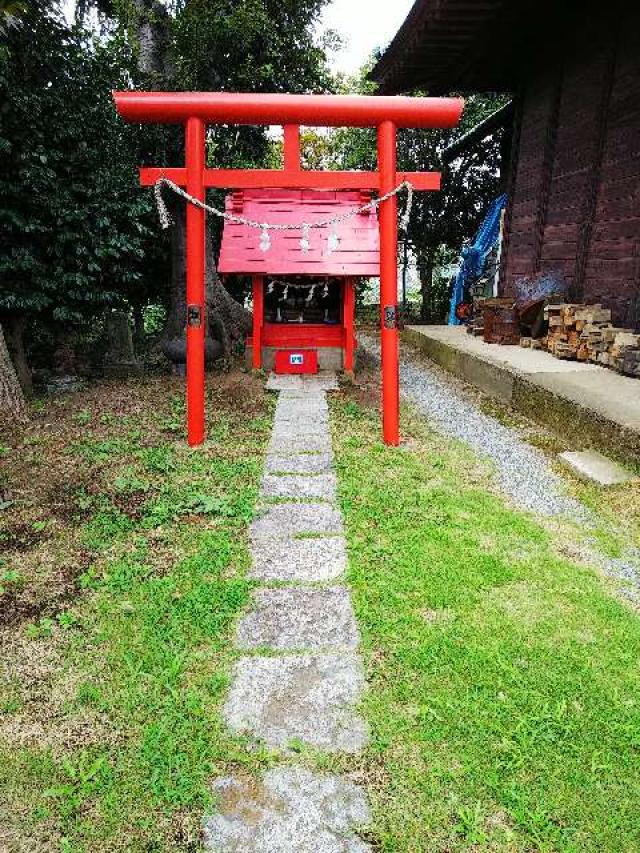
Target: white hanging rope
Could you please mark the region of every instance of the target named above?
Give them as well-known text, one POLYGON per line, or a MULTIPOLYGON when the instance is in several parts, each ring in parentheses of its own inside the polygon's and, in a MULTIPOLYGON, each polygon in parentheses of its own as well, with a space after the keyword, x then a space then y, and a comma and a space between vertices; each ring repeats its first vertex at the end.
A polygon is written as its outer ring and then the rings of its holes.
POLYGON ((328 296, 328 281, 321 283, 317 281, 301 282, 294 282, 276 279, 272 279, 268 281, 267 287, 267 291, 269 294, 273 293, 275 287, 288 288, 295 290, 308 290, 311 288, 323 287, 323 296, 328 296))
POLYGON ((168 178, 162 176, 154 186, 155 199, 162 228, 167 229, 171 223, 171 218, 161 192, 164 185, 193 205, 225 220, 260 230, 260 248, 266 252, 272 246, 269 231, 281 231, 302 230, 300 243, 302 251, 306 253, 310 247, 309 235, 310 229, 317 229, 332 226, 330 237, 330 251, 337 249, 338 238, 335 227, 338 224, 370 210, 375 210, 385 201, 405 190, 407 191, 406 205, 400 221, 401 230, 407 230, 413 201, 413 185, 408 181, 403 181, 396 187, 378 198, 337 216, 311 223, 285 223, 275 224, 260 222, 220 210, 192 196, 168 178))

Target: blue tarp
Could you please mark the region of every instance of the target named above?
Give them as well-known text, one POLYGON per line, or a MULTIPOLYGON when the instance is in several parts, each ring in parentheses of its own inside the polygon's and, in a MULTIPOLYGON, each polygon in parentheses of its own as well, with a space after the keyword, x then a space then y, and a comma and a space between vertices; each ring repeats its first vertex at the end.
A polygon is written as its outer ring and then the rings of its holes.
POLYGON ((478 278, 483 272, 487 258, 499 238, 500 220, 501 214, 506 202, 507 195, 503 194, 494 200, 487 214, 474 239, 473 243, 463 248, 461 256, 459 269, 456 277, 450 304, 449 325, 459 325, 460 322, 455 315, 456 306, 464 300, 465 287, 468 280, 478 278))

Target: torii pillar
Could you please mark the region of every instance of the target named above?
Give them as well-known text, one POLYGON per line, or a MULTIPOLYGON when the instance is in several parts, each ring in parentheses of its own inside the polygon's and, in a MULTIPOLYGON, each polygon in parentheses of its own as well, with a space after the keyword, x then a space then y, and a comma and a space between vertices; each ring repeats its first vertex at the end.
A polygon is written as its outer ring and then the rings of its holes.
MULTIPOLYGON (((396 173, 396 128, 452 128, 458 123, 464 102, 456 98, 417 98, 386 96, 251 94, 195 92, 113 92, 117 112, 128 121, 142 123, 177 123, 185 125, 185 168, 141 168, 141 184, 150 186, 164 176, 186 189, 190 195, 204 202, 206 188, 359 189, 374 190, 383 195, 408 180, 416 190, 439 190, 440 173, 396 173), (231 170, 206 168, 205 135, 206 124, 284 125, 285 129, 284 169, 231 170), (333 127, 376 127, 378 138, 378 170, 374 172, 355 171, 351 172, 310 171, 300 168, 299 125, 333 127)), ((201 445, 205 435, 204 379, 205 307, 205 211, 189 203, 187 209, 187 413, 189 445, 201 445)), ((383 438, 387 445, 399 445, 399 340, 397 320, 397 201, 395 196, 381 203, 379 217, 380 247, 380 286, 383 438)))

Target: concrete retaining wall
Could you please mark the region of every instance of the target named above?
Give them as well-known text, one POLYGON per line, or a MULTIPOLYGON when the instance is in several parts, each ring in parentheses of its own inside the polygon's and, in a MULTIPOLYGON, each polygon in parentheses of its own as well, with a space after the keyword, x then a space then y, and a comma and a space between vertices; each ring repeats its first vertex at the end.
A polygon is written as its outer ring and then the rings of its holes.
POLYGON ((488 395, 510 405, 527 416, 561 435, 577 436, 581 445, 594 447, 623 462, 640 464, 640 433, 600 414, 537 383, 531 379, 426 335, 412 329, 405 329, 402 333, 403 338, 415 345, 432 360, 456 376, 475 386, 488 395))

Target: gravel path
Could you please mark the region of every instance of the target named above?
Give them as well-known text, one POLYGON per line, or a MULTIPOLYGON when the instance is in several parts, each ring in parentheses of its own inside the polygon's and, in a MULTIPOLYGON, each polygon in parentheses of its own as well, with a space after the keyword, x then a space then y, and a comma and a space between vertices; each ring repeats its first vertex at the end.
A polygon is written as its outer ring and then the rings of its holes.
MULTIPOLYGON (((576 519, 583 519, 585 515, 584 507, 564 493, 562 480, 552 471, 544 454, 526 443, 513 431, 495 419, 483 413, 467 400, 451 385, 441 380, 426 367, 417 365, 403 356, 400 368, 401 392, 424 414, 437 424, 441 431, 466 443, 480 454, 491 459, 496 467, 497 481, 501 489, 521 507, 546 516, 567 515, 576 519)), ((379 342, 372 337, 360 334, 358 340, 361 347, 374 358, 379 359, 379 342)))

